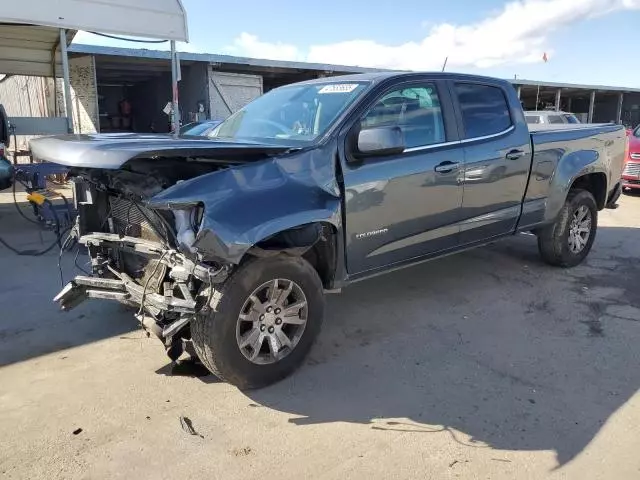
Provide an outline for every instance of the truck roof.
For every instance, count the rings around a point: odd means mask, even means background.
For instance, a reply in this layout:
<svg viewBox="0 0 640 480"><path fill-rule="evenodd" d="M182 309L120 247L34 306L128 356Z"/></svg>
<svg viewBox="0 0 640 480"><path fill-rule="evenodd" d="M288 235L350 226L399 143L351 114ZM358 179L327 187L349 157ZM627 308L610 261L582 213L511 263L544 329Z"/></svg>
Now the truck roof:
<svg viewBox="0 0 640 480"><path fill-rule="evenodd" d="M325 77L304 81L296 84L314 84L332 82L342 83L352 81L378 82L396 78L400 79L405 78L410 79L414 77L418 78L428 76L433 79L448 80L461 80L483 82L489 82L513 88L513 85L508 81L492 77L466 74L446 72L371 72L358 74L341 75L333 77Z"/></svg>

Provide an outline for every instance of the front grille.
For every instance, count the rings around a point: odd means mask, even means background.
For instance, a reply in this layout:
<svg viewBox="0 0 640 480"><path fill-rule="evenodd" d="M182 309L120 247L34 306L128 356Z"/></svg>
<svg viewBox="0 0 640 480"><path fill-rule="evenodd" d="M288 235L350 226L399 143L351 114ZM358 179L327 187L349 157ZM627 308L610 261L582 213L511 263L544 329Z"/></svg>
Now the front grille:
<svg viewBox="0 0 640 480"><path fill-rule="evenodd" d="M631 163L631 162L626 164L625 169L624 167L623 175L636 176L640 176L640 163Z"/></svg>
<svg viewBox="0 0 640 480"><path fill-rule="evenodd" d="M163 228L159 220L155 214L144 206L128 200L112 196L109 199L112 225L110 225L114 233L155 241L160 241L154 226L162 232Z"/></svg>
<svg viewBox="0 0 640 480"><path fill-rule="evenodd" d="M623 175L627 175L636 176L640 175L640 163L628 162L625 166L623 173Z"/></svg>

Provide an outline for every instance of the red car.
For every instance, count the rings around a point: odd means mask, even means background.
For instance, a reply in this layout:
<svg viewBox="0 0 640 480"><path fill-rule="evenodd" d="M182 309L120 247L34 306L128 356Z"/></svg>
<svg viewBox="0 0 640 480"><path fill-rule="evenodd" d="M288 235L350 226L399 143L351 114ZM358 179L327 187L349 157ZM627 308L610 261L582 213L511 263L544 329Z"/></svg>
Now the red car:
<svg viewBox="0 0 640 480"><path fill-rule="evenodd" d="M640 189L640 124L628 136L628 153L625 160L625 165L622 176L623 189Z"/></svg>

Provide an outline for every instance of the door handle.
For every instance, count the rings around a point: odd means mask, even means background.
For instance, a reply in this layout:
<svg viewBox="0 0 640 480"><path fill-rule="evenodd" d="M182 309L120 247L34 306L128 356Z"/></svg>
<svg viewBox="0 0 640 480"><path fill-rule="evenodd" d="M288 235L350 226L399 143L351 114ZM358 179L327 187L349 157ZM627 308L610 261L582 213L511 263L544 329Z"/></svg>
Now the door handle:
<svg viewBox="0 0 640 480"><path fill-rule="evenodd" d="M459 169L459 164L458 162L454 162L446 161L447 162L443 162L435 167L434 170L439 173L449 173L455 170Z"/></svg>
<svg viewBox="0 0 640 480"><path fill-rule="evenodd" d="M522 150L515 149L510 151L505 155L506 159L511 160L516 160L524 156L525 152Z"/></svg>

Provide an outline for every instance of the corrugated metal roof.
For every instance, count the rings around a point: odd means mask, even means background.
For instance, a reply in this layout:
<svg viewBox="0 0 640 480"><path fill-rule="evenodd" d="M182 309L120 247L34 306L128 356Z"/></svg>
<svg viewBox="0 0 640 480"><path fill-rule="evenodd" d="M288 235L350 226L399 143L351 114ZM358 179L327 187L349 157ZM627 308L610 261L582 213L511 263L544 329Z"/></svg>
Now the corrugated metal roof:
<svg viewBox="0 0 640 480"><path fill-rule="evenodd" d="M7 24L0 24L0 73L8 74L42 76L52 76L53 60L53 54L59 40L59 30L55 28L39 26ZM57 72L60 72L61 57L58 51L55 56ZM75 31L69 31L67 37L69 43L73 37Z"/></svg>
<svg viewBox="0 0 640 480"><path fill-rule="evenodd" d="M537 87L537 86L544 87L570 89L580 89L602 91L613 91L623 93L640 93L640 88L633 88L613 86L578 84L553 82L518 79L509 80L512 84L517 85Z"/></svg>
<svg viewBox="0 0 640 480"><path fill-rule="evenodd" d="M180 59L184 61L192 61L232 65L240 65L254 67L258 69L276 68L321 71L340 73L392 72L393 70L341 65L272 60L204 53L186 53L180 52ZM69 52L86 54L131 57L150 59L170 59L169 52L156 50L110 47L79 44L74 44L69 48ZM640 89L624 87L563 83L529 80L523 79L505 79L516 86L537 86L554 88L577 89L634 93L640 93Z"/></svg>
<svg viewBox="0 0 640 480"><path fill-rule="evenodd" d="M277 68L334 72L355 73L378 72L388 70L353 66L287 61L272 60L203 53L192 53L180 52L180 61L192 61L249 66L261 68ZM94 45L72 44L68 52L98 55L106 55L155 59L170 59L170 53L166 51L98 46Z"/></svg>

